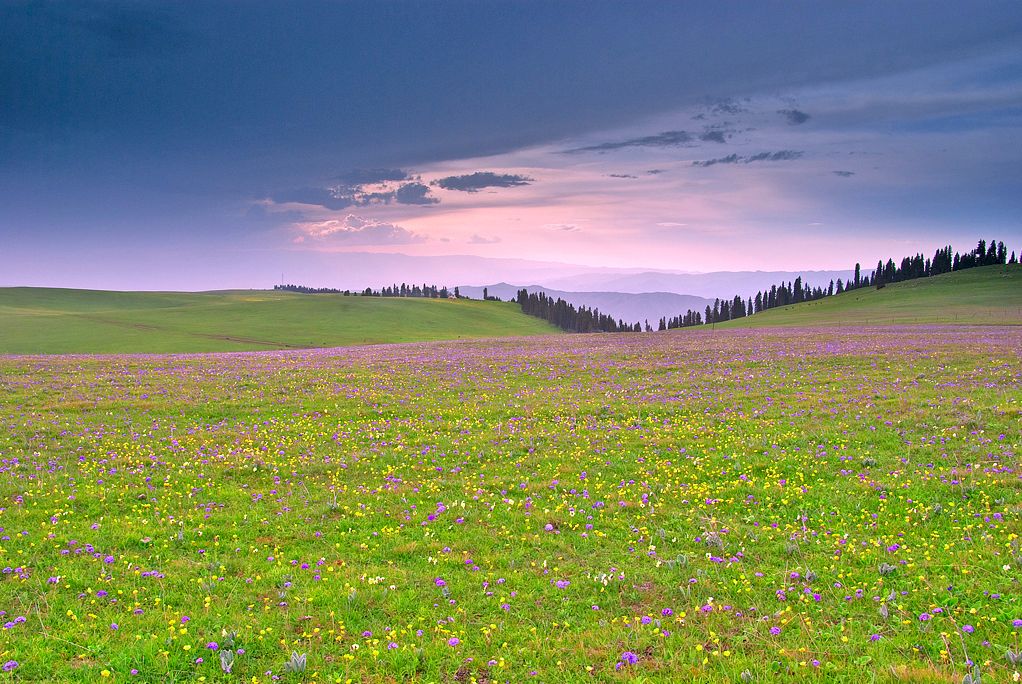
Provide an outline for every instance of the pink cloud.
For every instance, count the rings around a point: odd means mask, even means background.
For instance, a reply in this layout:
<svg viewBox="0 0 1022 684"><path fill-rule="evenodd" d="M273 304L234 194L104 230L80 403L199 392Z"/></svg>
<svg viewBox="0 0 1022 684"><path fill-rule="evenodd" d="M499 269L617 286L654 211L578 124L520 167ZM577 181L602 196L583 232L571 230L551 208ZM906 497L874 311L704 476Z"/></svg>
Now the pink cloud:
<svg viewBox="0 0 1022 684"><path fill-rule="evenodd" d="M292 242L301 243L308 239L320 240L328 239L332 242L355 246L404 245L422 242L425 238L412 232L401 226L348 213L342 218L331 218L315 221L297 222L294 227L299 233Z"/></svg>

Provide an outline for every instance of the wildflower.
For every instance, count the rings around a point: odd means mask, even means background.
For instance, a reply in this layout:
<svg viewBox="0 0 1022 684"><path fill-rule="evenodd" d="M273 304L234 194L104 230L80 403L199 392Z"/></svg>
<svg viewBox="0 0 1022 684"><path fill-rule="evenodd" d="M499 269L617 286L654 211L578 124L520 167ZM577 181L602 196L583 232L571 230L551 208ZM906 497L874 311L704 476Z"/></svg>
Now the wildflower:
<svg viewBox="0 0 1022 684"><path fill-rule="evenodd" d="M11 672L19 666L18 662L13 660L9 660L3 664L2 669L5 672Z"/></svg>
<svg viewBox="0 0 1022 684"><path fill-rule="evenodd" d="M207 649L214 651L217 651L219 647L218 643L214 641L212 641L206 644Z"/></svg>
<svg viewBox="0 0 1022 684"><path fill-rule="evenodd" d="M459 645L460 644L460 640L456 637L451 637L447 642L450 647L455 647Z"/></svg>
<svg viewBox="0 0 1022 684"><path fill-rule="evenodd" d="M623 666L635 664L638 660L638 656L634 653L630 651L626 651L621 654L619 661L615 665L615 670L620 670Z"/></svg>
<svg viewBox="0 0 1022 684"><path fill-rule="evenodd" d="M962 627L962 631L966 633L971 634L974 632L974 627L971 625L967 624Z"/></svg>
<svg viewBox="0 0 1022 684"><path fill-rule="evenodd" d="M918 619L922 622L925 622L930 620L932 616L928 613L924 612L925 613L920 614Z"/></svg>
<svg viewBox="0 0 1022 684"><path fill-rule="evenodd" d="M770 628L770 634L775 636L781 634L781 628L777 626L774 626Z"/></svg>

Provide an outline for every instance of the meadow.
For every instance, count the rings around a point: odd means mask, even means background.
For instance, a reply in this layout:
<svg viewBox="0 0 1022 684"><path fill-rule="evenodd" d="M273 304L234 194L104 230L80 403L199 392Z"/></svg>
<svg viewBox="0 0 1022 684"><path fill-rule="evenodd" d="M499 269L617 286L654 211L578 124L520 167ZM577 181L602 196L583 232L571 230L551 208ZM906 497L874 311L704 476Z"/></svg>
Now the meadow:
<svg viewBox="0 0 1022 684"><path fill-rule="evenodd" d="M523 314L516 304L470 300L408 299L315 294L262 290L203 292L129 292L20 287L0 289L0 354L129 353L184 353L303 348L557 333L556 327Z"/></svg>
<svg viewBox="0 0 1022 684"><path fill-rule="evenodd" d="M1020 420L1022 416L1022 327L927 327L678 330L652 334L560 336L237 354L0 357L0 681L425 682L883 681L960 682L977 667L984 682L1018 681L1022 655Z"/></svg>

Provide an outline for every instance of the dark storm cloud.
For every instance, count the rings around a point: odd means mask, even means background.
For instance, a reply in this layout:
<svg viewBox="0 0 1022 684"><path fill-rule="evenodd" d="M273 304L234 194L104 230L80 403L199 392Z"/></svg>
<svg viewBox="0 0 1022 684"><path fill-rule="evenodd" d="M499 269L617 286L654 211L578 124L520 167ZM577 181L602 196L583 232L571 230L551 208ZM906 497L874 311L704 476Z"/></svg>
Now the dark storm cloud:
<svg viewBox="0 0 1022 684"><path fill-rule="evenodd" d="M685 131L667 131L654 135L639 137L621 141L612 141L589 146L565 150L565 154L571 154L589 152L603 152L636 147L666 147L682 145L692 142L693 135Z"/></svg>
<svg viewBox="0 0 1022 684"><path fill-rule="evenodd" d="M800 151L788 150L782 150L774 152L764 152L746 156L741 156L734 154L719 158L694 161L692 166L703 167L708 167L720 164L746 164L764 161L785 161L798 159L804 154Z"/></svg>
<svg viewBox="0 0 1022 684"><path fill-rule="evenodd" d="M709 130L699 135L699 140L706 142L726 143L726 132L722 130L717 129L715 130Z"/></svg>
<svg viewBox="0 0 1022 684"><path fill-rule="evenodd" d="M798 159L803 156L803 152L791 150L781 150L774 152L763 152L748 156L744 159L744 163L763 161L785 161Z"/></svg>
<svg viewBox="0 0 1022 684"><path fill-rule="evenodd" d="M715 103L711 108L711 112L715 114L722 114L735 115L749 111L747 108L734 99L728 98Z"/></svg>
<svg viewBox="0 0 1022 684"><path fill-rule="evenodd" d="M468 192L476 192L487 187L499 187L504 188L528 185L535 180L524 175L506 174L499 174L491 172L476 172L471 174L456 176L451 176L435 180L431 183L444 189Z"/></svg>
<svg viewBox="0 0 1022 684"><path fill-rule="evenodd" d="M438 203L440 200L430 195L430 188L422 183L415 182L404 184L397 189L394 194L394 198L397 203L412 205L428 205Z"/></svg>
<svg viewBox="0 0 1022 684"><path fill-rule="evenodd" d="M740 163L745 159L732 152L729 156L714 159L693 161L692 166L707 167L719 164L735 164Z"/></svg>
<svg viewBox="0 0 1022 684"><path fill-rule="evenodd" d="M336 185L329 187L307 187L291 189L274 193L270 198L276 203L298 203L319 206L332 210L337 210L355 206L363 207L375 204L389 204L393 202L409 205L429 205L438 203L439 199L432 196L429 187L416 181L402 184L395 189L386 189L367 191L364 185ZM366 185L387 181L400 174L402 178L408 178L404 172L361 172L345 176L346 179L367 179Z"/></svg>
<svg viewBox="0 0 1022 684"><path fill-rule="evenodd" d="M1022 30L1022 14L1013 0L990 0L964 15L956 2L870 0L838 6L809 2L747 4L739 9L715 2L674 3L568 0L564 2L448 3L309 2L248 4L242 13L234 2L168 3L163 7L121 0L56 4L13 0L0 5L0 126L27 136L60 132L59 144L26 146L10 164L33 160L54 176L67 159L91 166L115 154L128 165L149 164L152 176L188 176L205 188L213 177L222 191L246 192L254 180L299 186L330 176L339 160L354 168L393 167L496 153L634 122L637 118L717 99L721 114L741 109L740 101L721 100L734 93L773 91L930 65L976 49L1015 41ZM684 134L612 143L592 151L634 146L683 144ZM586 31L571 30L582 15Z"/></svg>
<svg viewBox="0 0 1022 684"><path fill-rule="evenodd" d="M784 116L789 125L799 125L804 123L810 119L810 115L804 112L794 108L788 109L778 110L778 113Z"/></svg>

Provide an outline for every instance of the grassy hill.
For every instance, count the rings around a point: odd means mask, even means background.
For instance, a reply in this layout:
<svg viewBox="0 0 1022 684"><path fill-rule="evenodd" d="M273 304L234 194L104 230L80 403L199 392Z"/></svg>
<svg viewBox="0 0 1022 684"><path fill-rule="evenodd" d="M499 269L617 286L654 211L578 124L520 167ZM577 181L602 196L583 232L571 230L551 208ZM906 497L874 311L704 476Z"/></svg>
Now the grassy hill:
<svg viewBox="0 0 1022 684"><path fill-rule="evenodd" d="M863 288L815 301L776 308L745 318L717 325L735 327L842 325L932 324L999 324L1022 325L1022 265L988 266L892 284L881 289Z"/></svg>
<svg viewBox="0 0 1022 684"><path fill-rule="evenodd" d="M164 292L121 292L41 288L0 288L0 353L19 354L52 353L163 353L281 349L556 333L556 329L541 320L523 315L515 304L464 300L399 299L266 291L237 291L194 293Z"/></svg>

